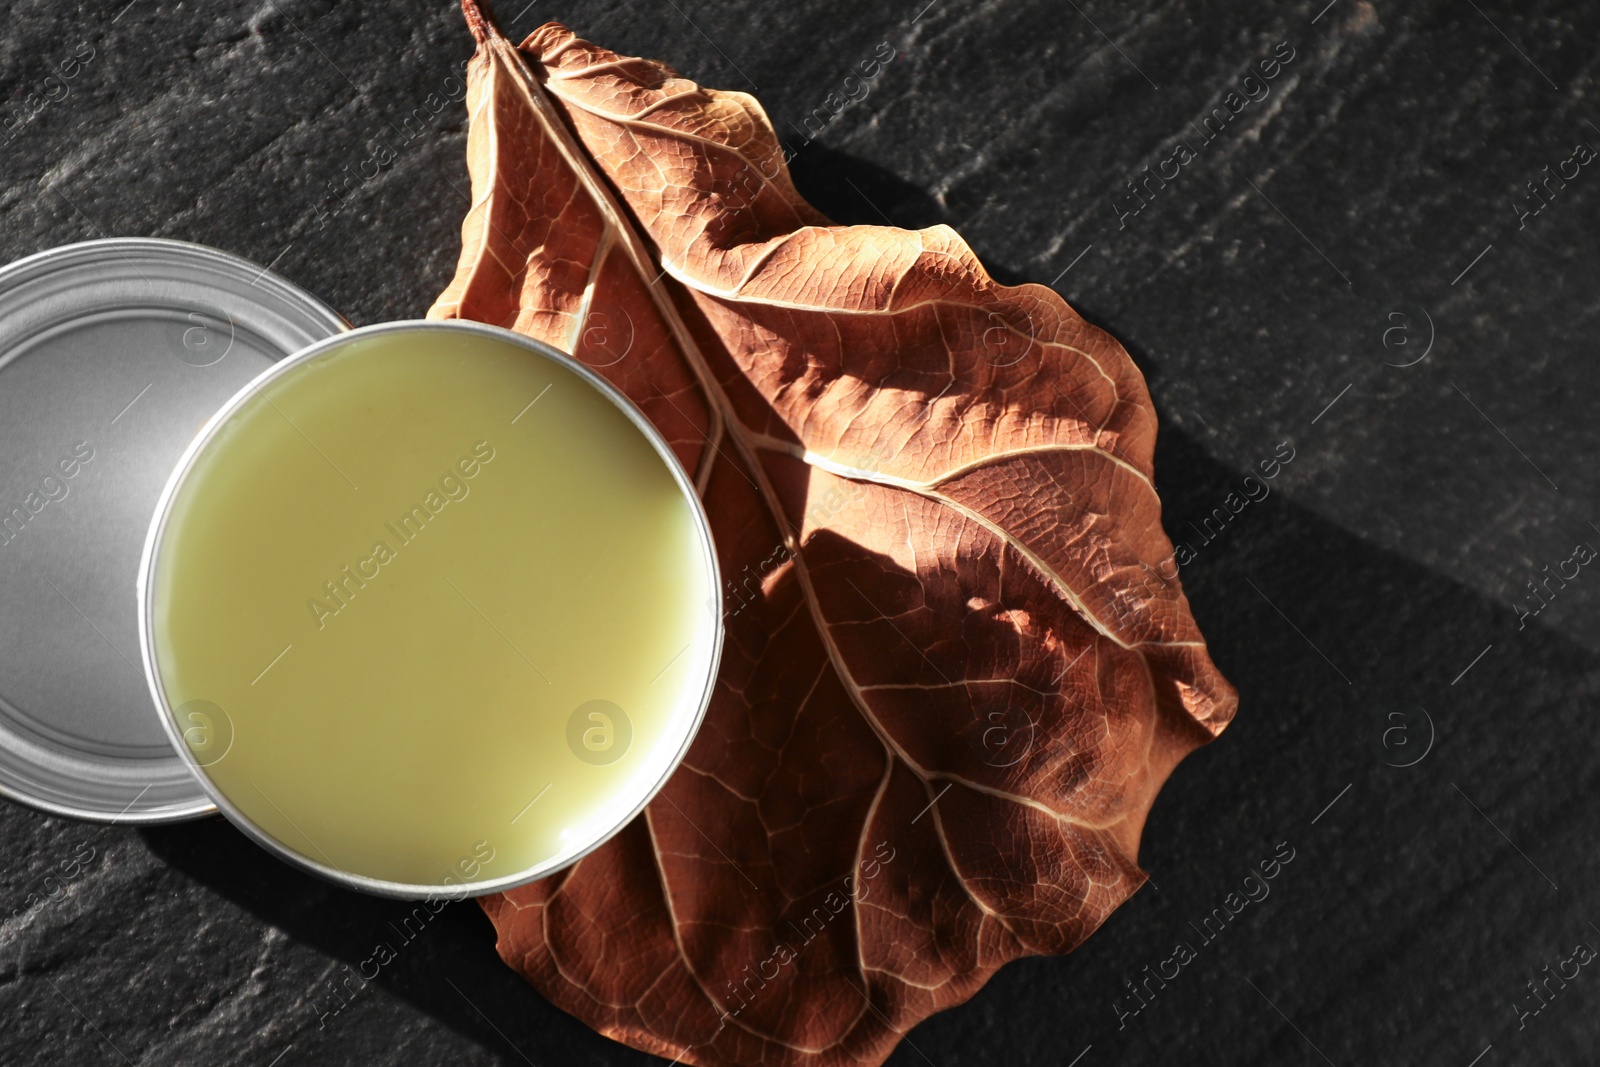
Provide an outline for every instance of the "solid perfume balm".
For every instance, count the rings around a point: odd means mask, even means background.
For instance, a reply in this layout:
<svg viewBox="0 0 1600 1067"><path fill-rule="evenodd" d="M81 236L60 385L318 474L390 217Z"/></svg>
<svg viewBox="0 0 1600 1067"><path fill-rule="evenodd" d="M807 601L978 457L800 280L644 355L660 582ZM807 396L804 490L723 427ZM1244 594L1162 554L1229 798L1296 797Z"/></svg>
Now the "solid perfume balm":
<svg viewBox="0 0 1600 1067"><path fill-rule="evenodd" d="M494 885L559 866L622 825L672 771L702 714L718 651L716 575L704 519L685 477L638 415L577 366L493 329L404 323L361 331L324 343L266 374L226 408L177 473L151 539L146 578L147 657L172 731L227 812L255 833L325 873L382 889Z"/></svg>

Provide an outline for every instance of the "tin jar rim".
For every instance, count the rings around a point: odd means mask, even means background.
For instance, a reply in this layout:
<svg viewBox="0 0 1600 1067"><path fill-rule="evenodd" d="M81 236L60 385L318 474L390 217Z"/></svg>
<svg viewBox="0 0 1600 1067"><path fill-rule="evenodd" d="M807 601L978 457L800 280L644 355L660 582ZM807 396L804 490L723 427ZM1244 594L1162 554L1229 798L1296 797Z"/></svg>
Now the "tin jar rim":
<svg viewBox="0 0 1600 1067"><path fill-rule="evenodd" d="M532 882L571 866L611 839L643 811L680 767L705 718L718 674L724 635L721 580L710 523L693 481L658 430L619 389L576 359L547 344L499 327L463 320L398 320L358 328L321 340L273 364L236 393L208 420L173 470L160 497L144 545L137 581L139 639L143 670L157 716L174 748L223 815L246 835L274 855L337 884L382 896L405 899L457 899L494 893ZM172 504L199 455L234 413L272 381L333 349L378 336L414 332L466 333L525 348L582 378L616 406L650 442L690 504L698 540L712 585L712 646L703 686L691 723L662 774L633 809L579 850L495 879L450 885L396 882L350 873L308 857L274 838L243 813L212 780L184 740L157 669L153 637L154 573Z"/></svg>

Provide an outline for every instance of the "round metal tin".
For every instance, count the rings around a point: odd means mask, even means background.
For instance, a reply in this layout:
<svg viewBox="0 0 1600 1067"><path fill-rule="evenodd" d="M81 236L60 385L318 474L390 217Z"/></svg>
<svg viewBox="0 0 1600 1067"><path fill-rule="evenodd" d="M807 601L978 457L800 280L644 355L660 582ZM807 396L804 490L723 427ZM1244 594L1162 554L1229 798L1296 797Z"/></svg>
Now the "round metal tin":
<svg viewBox="0 0 1600 1067"><path fill-rule="evenodd" d="M109 822L164 822L213 812L212 801L151 714L139 657L135 583L149 518L184 447L225 401L275 361L348 327L338 314L314 297L254 264L204 246L156 239L110 239L54 248L0 268L0 794L53 813Z"/></svg>
<svg viewBox="0 0 1600 1067"><path fill-rule="evenodd" d="M682 762L703 721L717 677L724 635L721 579L710 526L694 484L659 431L624 394L585 365L553 347L498 327L458 320L444 321L410 320L361 327L317 343L268 368L229 400L190 443L162 493L146 540L138 575L138 637L150 699L170 744L210 796L217 809L253 840L284 860L341 885L384 896L409 899L456 899L498 892L542 878L571 865L601 846L642 812ZM713 621L709 659L692 719L662 772L630 811L579 849L542 864L497 879L449 884L412 884L377 879L342 870L289 847L260 827L219 789L188 744L164 688L153 639L156 578L163 536L174 500L200 454L233 413L275 379L339 347L384 333L427 331L484 336L519 347L555 363L589 384L621 411L657 452L690 505L712 590L707 608Z"/></svg>

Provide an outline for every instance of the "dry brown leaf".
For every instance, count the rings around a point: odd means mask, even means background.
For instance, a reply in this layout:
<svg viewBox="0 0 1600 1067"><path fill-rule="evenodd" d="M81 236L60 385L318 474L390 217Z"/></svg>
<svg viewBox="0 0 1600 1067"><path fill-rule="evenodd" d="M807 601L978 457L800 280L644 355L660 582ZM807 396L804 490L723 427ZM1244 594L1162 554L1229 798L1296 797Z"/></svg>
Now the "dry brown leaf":
<svg viewBox="0 0 1600 1067"><path fill-rule="evenodd" d="M1152 798L1178 760L1226 726L1237 698L1212 664L1177 581L1151 480L1156 419L1142 377L1120 345L1041 285L999 286L953 230L832 225L795 192L774 130L752 96L703 89L656 62L619 56L549 23L514 48L470 0L463 4L479 47L470 67L472 201L458 275L428 314L504 325L572 352L621 387L661 429L702 491L728 587L727 642L711 708L685 763L645 813L607 845L555 877L482 901L499 933L499 953L555 1003L611 1038L693 1064L878 1064L921 1018L969 998L999 966L1021 955L1070 952L1145 880L1133 859Z"/></svg>

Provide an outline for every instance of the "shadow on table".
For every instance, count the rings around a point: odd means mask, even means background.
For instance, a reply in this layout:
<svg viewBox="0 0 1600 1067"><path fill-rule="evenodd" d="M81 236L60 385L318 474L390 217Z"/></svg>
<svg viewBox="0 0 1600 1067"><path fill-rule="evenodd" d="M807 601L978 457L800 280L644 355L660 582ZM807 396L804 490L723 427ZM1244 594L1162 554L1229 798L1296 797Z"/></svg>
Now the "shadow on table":
<svg viewBox="0 0 1600 1067"><path fill-rule="evenodd" d="M947 221L946 214L934 197L918 186L877 165L829 148L821 142L800 143L792 138L788 145L795 153L789 164L791 175L799 191L812 205L835 222L850 225L892 225L915 229Z"/></svg>

